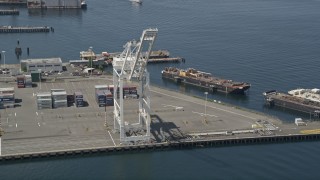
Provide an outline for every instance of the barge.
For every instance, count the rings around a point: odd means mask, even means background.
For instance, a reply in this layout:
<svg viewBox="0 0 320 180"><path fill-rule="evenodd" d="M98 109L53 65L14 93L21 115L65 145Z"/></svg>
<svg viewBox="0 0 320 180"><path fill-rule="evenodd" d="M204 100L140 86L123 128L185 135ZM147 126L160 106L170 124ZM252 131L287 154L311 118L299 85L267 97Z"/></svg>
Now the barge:
<svg viewBox="0 0 320 180"><path fill-rule="evenodd" d="M220 92L230 94L243 94L252 86L248 83L244 82L235 82L231 80L228 80L216 77L211 75L211 73L202 72L192 68L185 70L172 67L167 67L161 72L162 74L162 78L172 80L179 84L179 83L188 84L208 89L211 92Z"/></svg>
<svg viewBox="0 0 320 180"><path fill-rule="evenodd" d="M275 90L268 91L263 93L265 100L266 104L270 107L276 106L285 108L297 111L304 113L307 113L316 117L319 117L320 111L320 89L294 89L296 90L292 90L287 93L282 93Z"/></svg>

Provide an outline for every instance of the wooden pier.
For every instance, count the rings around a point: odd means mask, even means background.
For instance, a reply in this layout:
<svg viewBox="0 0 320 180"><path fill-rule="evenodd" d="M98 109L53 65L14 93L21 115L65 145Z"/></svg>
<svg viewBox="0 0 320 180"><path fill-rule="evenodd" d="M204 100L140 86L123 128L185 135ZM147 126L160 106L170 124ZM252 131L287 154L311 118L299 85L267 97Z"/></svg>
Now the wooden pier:
<svg viewBox="0 0 320 180"><path fill-rule="evenodd" d="M46 26L40 27L32 27L26 26L22 27L6 26L0 26L0 33L35 33L44 32L46 33L54 30L52 29L54 28Z"/></svg>
<svg viewBox="0 0 320 180"><path fill-rule="evenodd" d="M19 15L19 11L15 9L11 10L0 10L0 15Z"/></svg>

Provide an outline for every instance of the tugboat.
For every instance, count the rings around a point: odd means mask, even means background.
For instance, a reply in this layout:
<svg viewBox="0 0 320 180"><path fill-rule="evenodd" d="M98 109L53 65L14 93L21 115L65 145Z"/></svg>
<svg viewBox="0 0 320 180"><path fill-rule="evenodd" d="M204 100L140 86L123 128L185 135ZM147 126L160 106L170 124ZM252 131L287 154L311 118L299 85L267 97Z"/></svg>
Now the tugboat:
<svg viewBox="0 0 320 180"><path fill-rule="evenodd" d="M83 0L81 2L81 9L87 9L87 5L85 1Z"/></svg>

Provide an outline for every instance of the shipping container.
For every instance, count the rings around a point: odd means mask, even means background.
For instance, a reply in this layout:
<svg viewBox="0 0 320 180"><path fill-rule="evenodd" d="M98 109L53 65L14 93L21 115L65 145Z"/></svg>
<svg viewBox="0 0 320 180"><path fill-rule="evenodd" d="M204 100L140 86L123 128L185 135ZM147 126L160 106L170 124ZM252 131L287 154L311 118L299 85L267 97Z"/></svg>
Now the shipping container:
<svg viewBox="0 0 320 180"><path fill-rule="evenodd" d="M14 102L15 101L14 94L12 94L6 93L8 94L0 94L0 102L10 101Z"/></svg>
<svg viewBox="0 0 320 180"><path fill-rule="evenodd" d="M64 89L51 89L51 93L56 92L66 92L66 90Z"/></svg>
<svg viewBox="0 0 320 180"><path fill-rule="evenodd" d="M8 94L0 94L0 106L1 110L3 108L13 108L15 104L15 101L14 94L6 93Z"/></svg>
<svg viewBox="0 0 320 180"><path fill-rule="evenodd" d="M82 93L78 91L79 92L75 92L74 95L75 103L76 107L83 107L84 106L83 95Z"/></svg>
<svg viewBox="0 0 320 180"><path fill-rule="evenodd" d="M0 88L0 94L14 94L14 87L9 87L7 88Z"/></svg>
<svg viewBox="0 0 320 180"><path fill-rule="evenodd" d="M66 91L61 91L57 92L53 92L51 93L52 95L52 99L53 101L66 100L67 102L67 95Z"/></svg>
<svg viewBox="0 0 320 180"><path fill-rule="evenodd" d="M104 92L106 100L106 102L105 100L106 104L105 102L106 106L113 106L114 105L113 96L113 95L110 90L105 90Z"/></svg>
<svg viewBox="0 0 320 180"><path fill-rule="evenodd" d="M25 75L25 87L28 88L32 88L32 80L31 75Z"/></svg>
<svg viewBox="0 0 320 180"><path fill-rule="evenodd" d="M99 91L108 90L109 86L108 88L108 85L95 85L95 92Z"/></svg>
<svg viewBox="0 0 320 180"><path fill-rule="evenodd" d="M17 76L17 80L16 78L17 83L17 87L20 88L25 88L25 76L24 75L21 75Z"/></svg>
<svg viewBox="0 0 320 180"><path fill-rule="evenodd" d="M32 82L40 82L40 81L42 77L41 76L41 72L37 71L31 71L31 76Z"/></svg>
<svg viewBox="0 0 320 180"><path fill-rule="evenodd" d="M83 99L83 94L80 92L74 92L74 99Z"/></svg>
<svg viewBox="0 0 320 180"><path fill-rule="evenodd" d="M37 96L36 94L37 99L51 99L52 97L51 93L47 92L43 92L41 93L37 93Z"/></svg>
<svg viewBox="0 0 320 180"><path fill-rule="evenodd" d="M84 106L84 102L83 99L78 99L75 101L76 107L83 107Z"/></svg>
<svg viewBox="0 0 320 180"><path fill-rule="evenodd" d="M96 95L94 96L96 96L96 100L99 106L99 107L104 106L105 106L106 102L106 99L104 91L103 91L99 90L101 91L96 91Z"/></svg>
<svg viewBox="0 0 320 180"><path fill-rule="evenodd" d="M128 86L124 86L123 89L123 94L129 94L130 92L129 87Z"/></svg>
<svg viewBox="0 0 320 180"><path fill-rule="evenodd" d="M68 105L71 105L75 102L74 95L67 95L67 99Z"/></svg>
<svg viewBox="0 0 320 180"><path fill-rule="evenodd" d="M67 107L67 100L55 100L57 101L53 101L53 108L60 108Z"/></svg>
<svg viewBox="0 0 320 180"><path fill-rule="evenodd" d="M39 110L42 109L52 109L52 96L50 92L44 92L40 93L37 93L36 98L37 98L36 103L37 101L37 107Z"/></svg>

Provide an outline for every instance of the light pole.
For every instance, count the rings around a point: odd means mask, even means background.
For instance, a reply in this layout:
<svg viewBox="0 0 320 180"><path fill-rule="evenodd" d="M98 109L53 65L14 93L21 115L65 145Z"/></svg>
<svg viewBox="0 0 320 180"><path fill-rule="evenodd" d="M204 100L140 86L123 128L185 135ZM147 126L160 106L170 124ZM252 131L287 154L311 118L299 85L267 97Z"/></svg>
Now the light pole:
<svg viewBox="0 0 320 180"><path fill-rule="evenodd" d="M1 127L0 128L0 156L2 156L2 146L1 148L2 143L1 139L3 131Z"/></svg>
<svg viewBox="0 0 320 180"><path fill-rule="evenodd" d="M91 66L90 64L91 68L90 66L91 70L91 77L92 75L92 70L93 72L92 67L92 63L93 59L92 61L93 51L92 52L93 47L91 46L89 47L90 53L90 62Z"/></svg>
<svg viewBox="0 0 320 180"><path fill-rule="evenodd" d="M105 105L105 125L107 128L107 116L106 107L106 103Z"/></svg>
<svg viewBox="0 0 320 180"><path fill-rule="evenodd" d="M0 122L0 156L2 156L2 146L1 148L2 143L2 139L1 139L4 132L2 128L1 127L1 120ZM0 113L0 117L1 119L1 115Z"/></svg>
<svg viewBox="0 0 320 180"><path fill-rule="evenodd" d="M206 121L207 112L206 112L207 98L208 92L204 92L205 96L206 96L205 103L205 119Z"/></svg>
<svg viewBox="0 0 320 180"><path fill-rule="evenodd" d="M40 91L41 89L41 78L40 73L41 75L41 69L38 69L38 73L40 84L39 82L40 86Z"/></svg>
<svg viewBox="0 0 320 180"><path fill-rule="evenodd" d="M5 51L2 51L4 62L4 69L5 67Z"/></svg>

